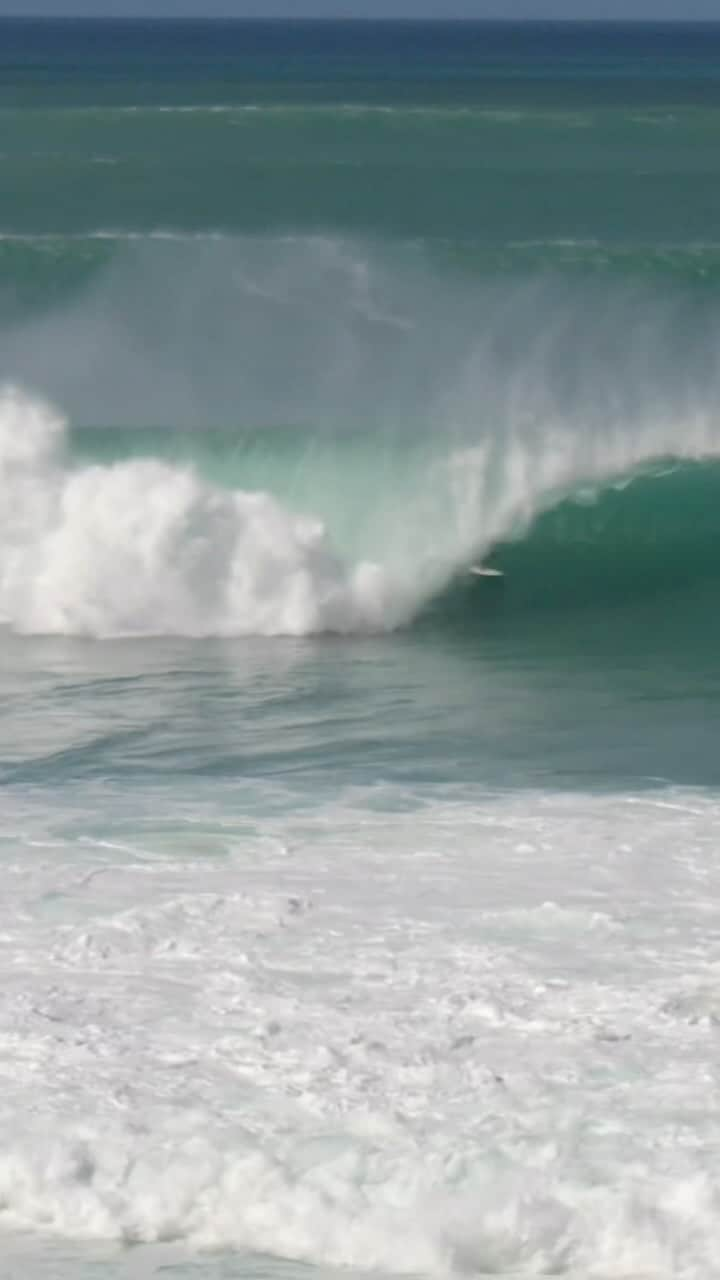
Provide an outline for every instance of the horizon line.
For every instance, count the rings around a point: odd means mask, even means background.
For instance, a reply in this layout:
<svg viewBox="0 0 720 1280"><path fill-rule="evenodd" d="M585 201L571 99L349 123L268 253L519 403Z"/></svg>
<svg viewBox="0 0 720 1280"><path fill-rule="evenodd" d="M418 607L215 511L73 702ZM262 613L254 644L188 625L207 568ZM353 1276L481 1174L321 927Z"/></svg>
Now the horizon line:
<svg viewBox="0 0 720 1280"><path fill-rule="evenodd" d="M164 13L124 14L69 13L0 13L0 22L93 22L159 23L180 24L186 23L289 24L338 24L377 25L394 24L528 26L560 25L569 27L598 26L659 26L678 25L704 27L720 25L720 17L688 18L683 17L599 17L519 16L510 18L490 15L484 17L425 15L376 15L372 16L352 15L276 15L268 17L260 15L194 14L177 15Z"/></svg>

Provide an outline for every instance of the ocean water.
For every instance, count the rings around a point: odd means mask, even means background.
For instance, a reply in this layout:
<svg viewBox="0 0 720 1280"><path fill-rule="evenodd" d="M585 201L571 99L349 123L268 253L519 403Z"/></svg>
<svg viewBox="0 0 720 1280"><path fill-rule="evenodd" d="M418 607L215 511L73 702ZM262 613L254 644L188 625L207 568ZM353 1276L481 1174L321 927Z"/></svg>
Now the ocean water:
<svg viewBox="0 0 720 1280"><path fill-rule="evenodd" d="M720 26L1 22L0 38L0 1271L10 1280L337 1280L341 1277L567 1276L580 1280L708 1280L720 1272L720 158Z"/></svg>

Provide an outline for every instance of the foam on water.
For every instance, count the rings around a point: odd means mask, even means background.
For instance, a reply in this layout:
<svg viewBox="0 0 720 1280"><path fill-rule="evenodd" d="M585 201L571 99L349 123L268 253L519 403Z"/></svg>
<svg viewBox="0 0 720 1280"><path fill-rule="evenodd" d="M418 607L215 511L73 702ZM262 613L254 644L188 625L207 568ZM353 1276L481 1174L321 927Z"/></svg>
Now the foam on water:
<svg viewBox="0 0 720 1280"><path fill-rule="evenodd" d="M715 1082L720 887L713 859L718 817L714 800L690 791L621 798L532 795L483 800L446 791L425 802L406 794L395 813L370 808L359 795L299 817L233 824L231 811L206 816L193 828L204 855L179 857L148 834L117 847L88 838L76 843L36 810L9 810L6 821L0 1029L4 1046L0 1202L5 1228L50 1231L81 1240L183 1243L194 1250L231 1248L313 1263L409 1273L701 1277L712 1273L718 1248L720 1120Z"/></svg>

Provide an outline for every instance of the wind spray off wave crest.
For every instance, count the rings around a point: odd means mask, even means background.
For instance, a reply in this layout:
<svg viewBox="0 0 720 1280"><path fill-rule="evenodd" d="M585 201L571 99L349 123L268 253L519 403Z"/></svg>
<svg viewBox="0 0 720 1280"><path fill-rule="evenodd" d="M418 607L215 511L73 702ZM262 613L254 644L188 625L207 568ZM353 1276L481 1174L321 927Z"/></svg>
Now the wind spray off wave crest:
<svg viewBox="0 0 720 1280"><path fill-rule="evenodd" d="M387 625L393 619L388 580L379 567L366 562L347 569L328 547L322 522L288 512L268 494L221 490L204 482L192 468L176 466L154 459L136 459L108 466L65 467L62 454L65 425L58 413L10 387L0 395L0 482L4 496L0 524L0 617L19 631L103 636L163 633L185 635L297 634L370 630Z"/></svg>

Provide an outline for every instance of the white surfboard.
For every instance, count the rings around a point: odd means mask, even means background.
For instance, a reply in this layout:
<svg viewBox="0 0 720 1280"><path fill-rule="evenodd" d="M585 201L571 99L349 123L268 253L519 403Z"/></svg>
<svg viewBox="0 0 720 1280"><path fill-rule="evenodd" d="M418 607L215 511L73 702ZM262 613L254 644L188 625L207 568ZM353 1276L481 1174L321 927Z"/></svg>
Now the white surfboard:
<svg viewBox="0 0 720 1280"><path fill-rule="evenodd" d="M468 572L478 577L495 578L501 578L504 576L503 571L493 568L480 565L473 565L469 567Z"/></svg>

